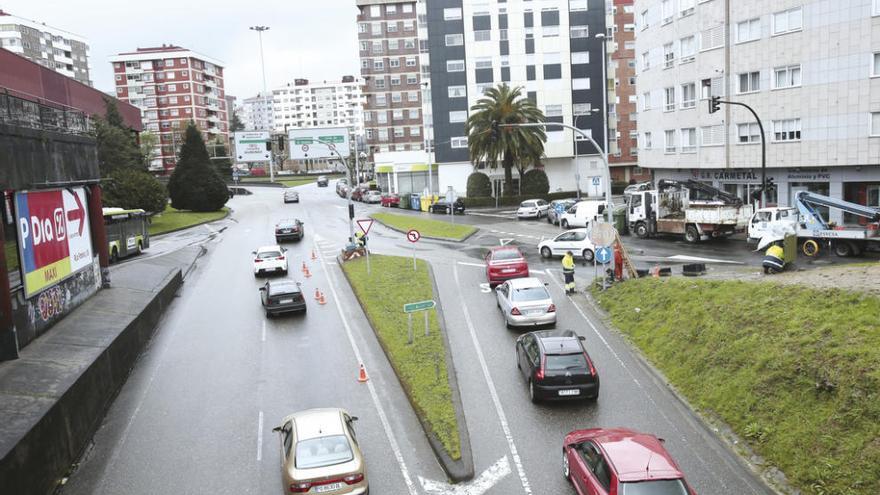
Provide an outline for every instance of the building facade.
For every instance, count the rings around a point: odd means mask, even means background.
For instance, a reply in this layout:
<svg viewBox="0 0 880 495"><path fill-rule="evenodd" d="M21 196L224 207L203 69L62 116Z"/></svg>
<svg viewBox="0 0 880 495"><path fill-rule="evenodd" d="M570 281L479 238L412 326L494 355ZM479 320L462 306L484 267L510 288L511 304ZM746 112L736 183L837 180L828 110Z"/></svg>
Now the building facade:
<svg viewBox="0 0 880 495"><path fill-rule="evenodd" d="M272 112L273 129L277 132L285 132L289 129L298 128L327 127L347 127L353 136L364 136L363 106L364 100L361 90L362 81L354 76L345 76L339 81L310 81L306 79L296 79L282 87L272 90L273 105Z"/></svg>
<svg viewBox="0 0 880 495"><path fill-rule="evenodd" d="M89 49L86 39L78 35L41 23L12 15L0 9L0 47L16 53L44 66L87 85L92 86L89 73L88 53Z"/></svg>
<svg viewBox="0 0 880 495"><path fill-rule="evenodd" d="M164 45L152 48L139 48L134 52L124 53L111 57L116 85L116 97L142 109L145 130L159 135L159 145L151 167L154 172L169 173L173 170L186 126L192 120L202 132L209 147L213 141L228 143L229 132L224 84L224 67L220 61L178 46Z"/></svg>
<svg viewBox="0 0 880 495"><path fill-rule="evenodd" d="M253 97L243 99L240 107L239 117L247 131L266 130L274 130L274 120L272 100L260 93Z"/></svg>
<svg viewBox="0 0 880 495"><path fill-rule="evenodd" d="M751 106L762 121L766 146L766 173L778 187L768 193L768 204L791 205L797 192L807 190L863 204L880 206L880 37L880 3L875 0L848 0L832 3L815 0L789 0L774 2L747 0L635 0L640 143L639 164L652 170L655 178L688 178L707 182L750 201L761 182L761 131L754 116L744 107L722 104L719 112L709 114L708 99L713 96ZM831 210L831 221L846 221L839 211Z"/></svg>

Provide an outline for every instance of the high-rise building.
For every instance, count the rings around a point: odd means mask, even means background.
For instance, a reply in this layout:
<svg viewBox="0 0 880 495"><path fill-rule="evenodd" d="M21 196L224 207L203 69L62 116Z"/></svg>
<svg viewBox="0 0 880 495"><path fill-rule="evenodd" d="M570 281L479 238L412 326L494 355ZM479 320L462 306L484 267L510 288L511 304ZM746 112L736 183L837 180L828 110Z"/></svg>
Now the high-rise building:
<svg viewBox="0 0 880 495"><path fill-rule="evenodd" d="M352 76L345 76L339 81L310 81L306 79L297 79L293 82L272 90L273 105L272 112L273 127L276 132L284 132L289 129L319 127L347 127L354 136L364 136L363 106L364 100L361 90L362 81Z"/></svg>
<svg viewBox="0 0 880 495"><path fill-rule="evenodd" d="M117 97L142 109L145 129L158 135L160 139L156 156L151 165L151 170L169 172L174 168L186 125L192 120L202 132L209 147L211 141L228 142L227 104L225 98L223 63L217 60L178 46L164 45L151 48L139 48L134 52L124 53L111 57L115 75Z"/></svg>
<svg viewBox="0 0 880 495"><path fill-rule="evenodd" d="M880 47L876 35L880 30L880 1L830 2L815 0L791 2L696 0L635 0L640 145L639 164L652 169L655 178L692 179L704 181L750 201L761 182L761 131L755 117L744 107L722 104L718 112L709 114L709 97L714 96L751 106L762 121L766 143L766 173L778 187L768 192L768 204L791 205L797 192L806 190L863 204L880 206ZM832 208L831 219L838 222L849 220Z"/></svg>
<svg viewBox="0 0 880 495"><path fill-rule="evenodd" d="M18 17L0 10L0 47L18 54L66 76L88 85L92 85L89 74L88 52L89 48L86 39L80 36L39 22Z"/></svg>
<svg viewBox="0 0 880 495"><path fill-rule="evenodd" d="M265 130L271 132L274 128L274 121L272 100L260 93L256 96L242 99L239 116L247 131Z"/></svg>

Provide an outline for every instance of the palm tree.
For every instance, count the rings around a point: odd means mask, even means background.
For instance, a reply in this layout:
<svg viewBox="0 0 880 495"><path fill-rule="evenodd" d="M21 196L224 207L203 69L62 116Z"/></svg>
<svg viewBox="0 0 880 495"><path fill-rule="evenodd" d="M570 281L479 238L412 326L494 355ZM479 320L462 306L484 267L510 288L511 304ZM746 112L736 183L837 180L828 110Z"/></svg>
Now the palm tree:
<svg viewBox="0 0 880 495"><path fill-rule="evenodd" d="M544 122L544 115L529 98L522 98L521 87L510 88L506 83L486 90L484 94L471 109L465 128L468 138L468 147L473 164L484 162L491 168L497 168L500 159L505 175L505 194L513 193L513 183L512 170L515 165L522 172L529 163L537 163L543 154L546 135L542 127L499 127L497 138L493 137L493 123L506 124Z"/></svg>

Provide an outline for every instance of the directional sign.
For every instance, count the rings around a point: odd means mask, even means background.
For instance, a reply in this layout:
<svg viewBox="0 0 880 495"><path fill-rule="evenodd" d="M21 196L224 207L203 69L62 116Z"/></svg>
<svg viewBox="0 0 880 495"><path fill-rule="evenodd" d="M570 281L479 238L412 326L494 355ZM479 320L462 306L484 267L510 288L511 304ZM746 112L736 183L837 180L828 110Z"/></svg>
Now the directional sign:
<svg viewBox="0 0 880 495"><path fill-rule="evenodd" d="M413 229L407 232L407 240L412 243L414 243L418 242L421 236L419 232L417 230Z"/></svg>
<svg viewBox="0 0 880 495"><path fill-rule="evenodd" d="M557 213L560 214L564 213L565 210L564 205L563 203L557 203L554 208Z"/></svg>
<svg viewBox="0 0 880 495"><path fill-rule="evenodd" d="M234 132L234 138L236 157L236 162L240 163L251 162L268 162L271 158L271 154L266 145L270 138L269 132L257 131L251 132Z"/></svg>
<svg viewBox="0 0 880 495"><path fill-rule="evenodd" d="M294 160L299 160L317 158L337 158L335 150L344 157L348 157L350 152L349 137L349 130L344 127L329 127L325 128L304 128L290 129L288 135L291 146L289 146L290 158Z"/></svg>
<svg viewBox="0 0 880 495"><path fill-rule="evenodd" d="M403 309L404 313L411 313L433 309L436 305L435 301L431 300L427 300L425 301L416 302L412 303L404 304Z"/></svg>
<svg viewBox="0 0 880 495"><path fill-rule="evenodd" d="M358 225L362 231L364 235L367 235L373 224L374 220L372 219L360 219L356 221Z"/></svg>
<svg viewBox="0 0 880 495"><path fill-rule="evenodd" d="M611 248L607 246L602 246L596 248L595 255L596 261L603 264L608 263L612 258L613 254Z"/></svg>
<svg viewBox="0 0 880 495"><path fill-rule="evenodd" d="M607 246L612 244L616 238L616 229L611 224L605 223L598 223L594 222L590 234L590 238L594 245L599 246Z"/></svg>

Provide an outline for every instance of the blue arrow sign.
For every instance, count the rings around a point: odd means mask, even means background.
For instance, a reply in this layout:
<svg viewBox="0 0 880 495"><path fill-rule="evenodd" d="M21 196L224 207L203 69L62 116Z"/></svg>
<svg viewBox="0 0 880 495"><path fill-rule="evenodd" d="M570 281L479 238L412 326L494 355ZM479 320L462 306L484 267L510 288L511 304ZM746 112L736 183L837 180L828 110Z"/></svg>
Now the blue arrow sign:
<svg viewBox="0 0 880 495"><path fill-rule="evenodd" d="M557 203L555 206L555 210L557 213L562 214L564 211L564 204L560 203Z"/></svg>
<svg viewBox="0 0 880 495"><path fill-rule="evenodd" d="M603 246L596 249L595 255L597 262L604 264L609 262L612 258L613 254L611 248L607 246Z"/></svg>

